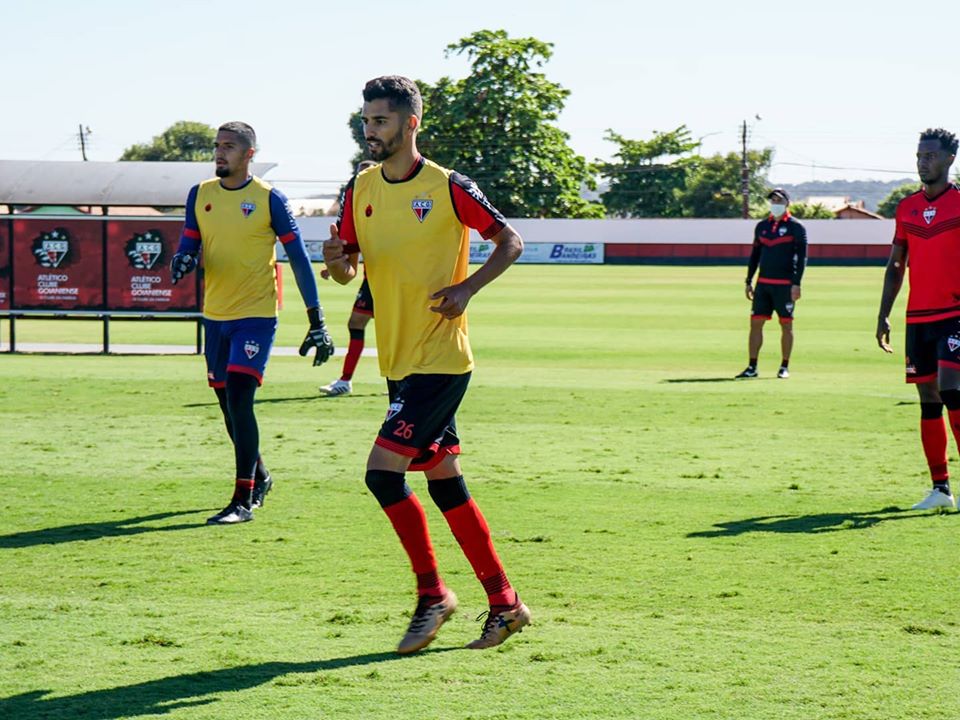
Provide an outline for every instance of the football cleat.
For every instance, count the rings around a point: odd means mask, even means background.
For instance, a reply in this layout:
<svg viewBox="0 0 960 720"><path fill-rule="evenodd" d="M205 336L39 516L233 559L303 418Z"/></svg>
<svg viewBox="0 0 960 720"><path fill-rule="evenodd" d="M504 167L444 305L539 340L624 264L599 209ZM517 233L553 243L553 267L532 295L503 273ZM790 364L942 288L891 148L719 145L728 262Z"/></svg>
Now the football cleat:
<svg viewBox="0 0 960 720"><path fill-rule="evenodd" d="M531 623L531 614L526 605L517 598L517 602L513 607L496 612L492 609L481 614L478 618L479 620L485 617L483 628L480 637L465 646L469 649L484 649L500 645L513 634L521 632L523 628Z"/></svg>
<svg viewBox="0 0 960 720"><path fill-rule="evenodd" d="M251 508L259 508L263 506L265 497L271 490L273 483L272 478L269 474L263 479L256 478L252 494Z"/></svg>
<svg viewBox="0 0 960 720"><path fill-rule="evenodd" d="M777 373L777 378L786 379L790 377L789 371L787 367L783 367L781 366Z"/></svg>
<svg viewBox="0 0 960 720"><path fill-rule="evenodd" d="M330 397L350 394L352 391L352 381L339 379L327 385L320 387L320 391Z"/></svg>
<svg viewBox="0 0 960 720"><path fill-rule="evenodd" d="M207 519L206 524L235 524L254 520L252 510L239 503L231 502L228 506L215 515Z"/></svg>
<svg viewBox="0 0 960 720"><path fill-rule="evenodd" d="M936 488L932 488L923 499L912 506L913 510L922 510L944 508L951 508L955 507L955 502L952 494L945 493Z"/></svg>
<svg viewBox="0 0 960 720"><path fill-rule="evenodd" d="M455 611L458 604L457 597L451 590L447 590L444 596L437 603L437 598L427 596L421 597L415 610L407 631L397 647L397 654L411 654L424 648L434 640L440 627Z"/></svg>
<svg viewBox="0 0 960 720"><path fill-rule="evenodd" d="M735 379L755 378L758 377L758 372L755 366L748 366L747 368L737 375L736 374Z"/></svg>

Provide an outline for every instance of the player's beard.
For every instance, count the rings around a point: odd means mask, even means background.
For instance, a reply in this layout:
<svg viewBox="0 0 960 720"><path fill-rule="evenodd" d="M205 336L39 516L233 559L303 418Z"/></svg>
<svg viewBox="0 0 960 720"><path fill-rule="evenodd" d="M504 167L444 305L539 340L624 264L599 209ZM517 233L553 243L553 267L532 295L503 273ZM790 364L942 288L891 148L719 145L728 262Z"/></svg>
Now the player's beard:
<svg viewBox="0 0 960 720"><path fill-rule="evenodd" d="M223 165L221 166L216 166L215 171L215 175L220 178L230 177L231 171L228 165Z"/></svg>
<svg viewBox="0 0 960 720"><path fill-rule="evenodd" d="M389 158L402 146L402 128L393 137L386 139L373 139L377 144L375 148L370 146L370 139L368 139L368 150L371 158L376 161L381 162Z"/></svg>

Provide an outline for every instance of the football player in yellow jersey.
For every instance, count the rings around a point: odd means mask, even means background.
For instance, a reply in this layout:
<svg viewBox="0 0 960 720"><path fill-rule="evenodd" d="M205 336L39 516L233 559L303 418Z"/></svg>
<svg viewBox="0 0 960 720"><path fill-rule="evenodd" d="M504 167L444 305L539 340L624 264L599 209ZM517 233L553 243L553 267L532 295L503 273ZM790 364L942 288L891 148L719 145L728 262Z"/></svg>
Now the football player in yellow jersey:
<svg viewBox="0 0 960 720"><path fill-rule="evenodd" d="M417 580L418 602L407 631L397 649L403 655L425 648L457 607L457 598L440 577L422 506L404 478L407 470L423 470L429 493L443 515L486 592L490 606L480 637L466 646L475 649L494 647L530 623L530 612L508 580L492 542L485 518L468 492L460 465L455 413L465 393L473 366L464 312L473 295L506 270L522 253L522 240L470 179L421 157L415 141L422 117L422 98L415 83L401 76L387 76L368 81L363 92L362 124L371 157L382 164L359 173L345 191L340 216L323 251L329 274L342 284L356 277L358 253L363 252L365 271L377 313L376 336L381 374L387 377L390 407L367 461L366 484L387 514L410 560ZM486 264L467 277L470 227L497 245Z"/></svg>
<svg viewBox="0 0 960 720"><path fill-rule="evenodd" d="M259 453L259 430L254 411L254 395L262 380L277 327L276 240L284 244L299 290L307 309L310 328L299 352L304 356L311 347L316 348L314 366L331 357L334 348L325 327L314 275L300 232L284 195L248 171L256 146L256 134L247 123L231 122L220 126L215 141L216 177L193 187L187 196L185 225L178 249L170 265L174 284L197 267L199 251L203 249L205 291L203 309L208 382L216 393L235 452L236 476L233 496L227 507L206 521L211 524L231 524L253 520L252 508L260 506L274 483Z"/></svg>

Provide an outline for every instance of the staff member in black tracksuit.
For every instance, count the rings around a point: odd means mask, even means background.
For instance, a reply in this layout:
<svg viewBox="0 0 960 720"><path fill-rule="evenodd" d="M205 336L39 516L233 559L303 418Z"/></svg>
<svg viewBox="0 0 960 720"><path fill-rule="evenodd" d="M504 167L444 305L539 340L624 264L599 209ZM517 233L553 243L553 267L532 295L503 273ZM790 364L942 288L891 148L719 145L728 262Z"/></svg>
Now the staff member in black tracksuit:
<svg viewBox="0 0 960 720"><path fill-rule="evenodd" d="M801 298L801 279L806 265L806 230L789 213L789 196L782 188L776 188L769 193L770 215L756 225L745 285L745 297L752 302L749 342L749 362L746 368L736 378L754 378L758 376L757 365L758 357L763 341L763 326L776 310L781 327L782 362L776 377L784 379L789 377L789 361L794 341L793 318L795 303ZM753 286L753 277L759 267L757 285Z"/></svg>

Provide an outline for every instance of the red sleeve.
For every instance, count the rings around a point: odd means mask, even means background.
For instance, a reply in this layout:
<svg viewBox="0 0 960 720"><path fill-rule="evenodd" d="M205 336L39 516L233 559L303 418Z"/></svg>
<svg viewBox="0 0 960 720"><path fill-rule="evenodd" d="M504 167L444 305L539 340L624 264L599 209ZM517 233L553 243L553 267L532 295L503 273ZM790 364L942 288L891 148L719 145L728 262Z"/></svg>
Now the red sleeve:
<svg viewBox="0 0 960 720"><path fill-rule="evenodd" d="M352 178L345 189L341 198L340 209L337 220L337 225L340 239L346 244L344 250L347 255L359 252L359 248L355 225L354 224L352 204L353 204L353 182Z"/></svg>
<svg viewBox="0 0 960 720"><path fill-rule="evenodd" d="M453 172L450 177L450 191L454 209L460 222L469 227L478 230L484 239L489 239L495 235L506 225L506 221L502 214L491 204L473 180L459 173Z"/></svg>
<svg viewBox="0 0 960 720"><path fill-rule="evenodd" d="M895 229L893 243L895 245L906 247L908 243L907 240L907 233L901 222L901 217L903 210L903 200L898 205L895 214Z"/></svg>

